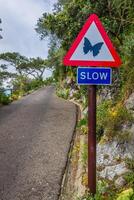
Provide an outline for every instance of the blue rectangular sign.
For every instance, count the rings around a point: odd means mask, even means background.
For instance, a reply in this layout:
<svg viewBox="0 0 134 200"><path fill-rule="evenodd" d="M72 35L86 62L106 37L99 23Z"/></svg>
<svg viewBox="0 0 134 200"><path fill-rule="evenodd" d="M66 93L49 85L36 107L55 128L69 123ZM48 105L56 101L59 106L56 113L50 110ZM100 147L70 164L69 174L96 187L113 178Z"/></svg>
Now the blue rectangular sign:
<svg viewBox="0 0 134 200"><path fill-rule="evenodd" d="M77 70L77 83L80 85L110 85L112 81L112 69L110 68L103 68L91 67L93 68L89 67L78 67Z"/></svg>

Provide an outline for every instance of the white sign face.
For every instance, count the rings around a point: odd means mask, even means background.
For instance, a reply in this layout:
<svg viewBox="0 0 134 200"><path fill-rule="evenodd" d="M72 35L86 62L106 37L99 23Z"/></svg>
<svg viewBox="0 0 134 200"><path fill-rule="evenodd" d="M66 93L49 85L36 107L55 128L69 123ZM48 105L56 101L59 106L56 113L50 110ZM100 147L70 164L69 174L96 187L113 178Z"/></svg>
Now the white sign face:
<svg viewBox="0 0 134 200"><path fill-rule="evenodd" d="M93 21L92 23L88 30L81 41L77 48L74 52L70 60L74 60L89 61L114 61L114 59L109 50L98 29L95 23ZM94 52L94 51L96 51L95 55ZM84 50L85 47L85 52Z"/></svg>

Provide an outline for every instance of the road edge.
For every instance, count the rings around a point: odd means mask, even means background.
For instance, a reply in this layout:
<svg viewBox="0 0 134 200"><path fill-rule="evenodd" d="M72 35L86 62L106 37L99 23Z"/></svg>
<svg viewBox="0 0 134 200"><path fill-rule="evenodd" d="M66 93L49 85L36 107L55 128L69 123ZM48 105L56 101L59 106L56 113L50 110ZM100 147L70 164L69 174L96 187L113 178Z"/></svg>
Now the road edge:
<svg viewBox="0 0 134 200"><path fill-rule="evenodd" d="M82 178L83 178L82 174L84 174L82 160L83 146L86 142L86 138L85 135L81 135L81 133L79 129L77 129L77 124L81 117L82 110L81 105L76 102L73 101L69 101L72 102L76 107L76 123L74 131L73 136L68 154L66 166L63 175L60 193L58 200L74 200L79 196L83 196L85 192L86 189L84 185L82 185Z"/></svg>

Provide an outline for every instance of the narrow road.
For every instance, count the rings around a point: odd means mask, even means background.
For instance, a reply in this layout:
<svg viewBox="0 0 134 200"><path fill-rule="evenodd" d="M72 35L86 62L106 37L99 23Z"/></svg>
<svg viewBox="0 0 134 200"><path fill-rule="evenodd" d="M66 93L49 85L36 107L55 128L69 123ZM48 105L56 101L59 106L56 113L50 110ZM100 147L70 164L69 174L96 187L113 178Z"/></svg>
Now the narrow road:
<svg viewBox="0 0 134 200"><path fill-rule="evenodd" d="M59 98L54 93L55 91L53 87L46 87L11 104L11 105L0 108L0 200L57 200L59 195L62 177L66 165L67 157L75 126L76 120L76 109L75 105Z"/></svg>

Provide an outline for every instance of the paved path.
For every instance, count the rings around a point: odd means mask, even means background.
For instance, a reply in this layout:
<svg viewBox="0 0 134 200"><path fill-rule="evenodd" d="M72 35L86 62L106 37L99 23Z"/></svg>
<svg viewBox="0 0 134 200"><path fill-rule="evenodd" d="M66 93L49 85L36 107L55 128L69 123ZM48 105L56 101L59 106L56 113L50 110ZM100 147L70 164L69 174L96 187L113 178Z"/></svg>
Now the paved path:
<svg viewBox="0 0 134 200"><path fill-rule="evenodd" d="M54 93L54 87L47 87L42 89L41 89L8 106L0 108L0 200L57 200L60 189L61 181L64 171L67 159L67 157L76 121L76 107L71 103L56 97Z"/></svg>

